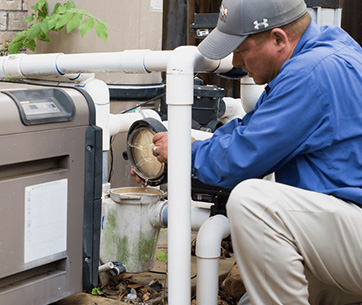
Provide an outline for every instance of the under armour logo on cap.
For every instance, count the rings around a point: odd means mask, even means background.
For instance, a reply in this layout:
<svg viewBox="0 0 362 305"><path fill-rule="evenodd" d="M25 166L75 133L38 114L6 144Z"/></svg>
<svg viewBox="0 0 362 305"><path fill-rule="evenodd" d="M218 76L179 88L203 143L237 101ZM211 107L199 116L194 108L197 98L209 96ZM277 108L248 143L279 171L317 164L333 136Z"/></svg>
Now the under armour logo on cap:
<svg viewBox="0 0 362 305"><path fill-rule="evenodd" d="M224 5L223 3L220 7L220 13L219 15L221 20L226 21L228 12L228 8L224 6Z"/></svg>
<svg viewBox="0 0 362 305"><path fill-rule="evenodd" d="M259 23L256 19L254 22L254 26L255 24L254 28L257 30L258 30L261 28L259 27L264 25L264 28L267 28L269 26L268 21L269 20L264 18L263 20L264 21Z"/></svg>

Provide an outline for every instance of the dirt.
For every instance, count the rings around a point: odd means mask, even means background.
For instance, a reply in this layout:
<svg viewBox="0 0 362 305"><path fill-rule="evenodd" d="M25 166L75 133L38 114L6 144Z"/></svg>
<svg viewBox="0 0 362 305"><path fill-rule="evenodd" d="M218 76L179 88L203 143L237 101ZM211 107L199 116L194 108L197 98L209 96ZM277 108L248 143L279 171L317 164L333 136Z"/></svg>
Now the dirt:
<svg viewBox="0 0 362 305"><path fill-rule="evenodd" d="M123 304L146 305L167 305L167 262L155 259L153 268L150 272L134 273L124 273L116 277L112 277L105 272L101 273L100 282L99 286L94 289L92 293L88 292L79 293L52 304L51 305L119 305ZM221 249L221 256L219 260L219 287L228 274L235 262L232 256L232 248L229 242L223 242ZM197 260L194 254L195 243L192 244L191 268L191 305L196 305ZM237 300L219 289L218 301L218 305L237 305ZM163 251L167 253L167 239L161 236L156 251Z"/></svg>
<svg viewBox="0 0 362 305"><path fill-rule="evenodd" d="M103 286L101 284L98 288L98 293L103 297L114 300L123 302L127 304L148 305L167 305L167 263L162 260L156 262L153 271L137 274L124 274L118 278L111 278L108 284ZM219 280L220 284L226 276L233 264L232 253L231 255L232 249L230 242L223 242L223 246L221 247L220 268ZM196 265L194 252L195 246L195 242L192 245L192 280L191 278L192 305L196 305L196 287L197 275L195 265ZM218 305L232 305L237 304L237 300L225 293L220 288L218 298L219 296ZM158 249L166 250L161 244ZM221 268L223 264L225 268Z"/></svg>

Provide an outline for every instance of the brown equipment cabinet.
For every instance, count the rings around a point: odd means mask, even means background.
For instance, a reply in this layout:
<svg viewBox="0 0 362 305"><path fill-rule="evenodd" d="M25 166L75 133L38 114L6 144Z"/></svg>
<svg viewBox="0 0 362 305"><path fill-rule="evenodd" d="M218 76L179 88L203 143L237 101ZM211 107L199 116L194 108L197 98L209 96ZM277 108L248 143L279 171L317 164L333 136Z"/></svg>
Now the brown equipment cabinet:
<svg viewBox="0 0 362 305"><path fill-rule="evenodd" d="M95 111L93 101L86 92L76 88L56 87L7 82L0 82L0 262L0 305L21 304L35 305L48 304L85 289L90 289L97 285L98 273L100 221L101 206L102 152L101 129L95 126Z"/></svg>

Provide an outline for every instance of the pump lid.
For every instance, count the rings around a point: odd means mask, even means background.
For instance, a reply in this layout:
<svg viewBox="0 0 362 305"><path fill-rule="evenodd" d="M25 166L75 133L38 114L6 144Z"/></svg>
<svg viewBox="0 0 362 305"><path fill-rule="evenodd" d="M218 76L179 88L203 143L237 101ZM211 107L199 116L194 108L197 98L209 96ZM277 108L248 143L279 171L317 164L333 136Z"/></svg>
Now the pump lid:
<svg viewBox="0 0 362 305"><path fill-rule="evenodd" d="M167 167L165 163L160 163L152 153L152 149L154 145L152 141L154 135L159 132L167 131L163 124L154 118L145 118L137 121L132 124L128 132L127 139L127 153L129 162L136 173L146 185L156 186L167 182Z"/></svg>

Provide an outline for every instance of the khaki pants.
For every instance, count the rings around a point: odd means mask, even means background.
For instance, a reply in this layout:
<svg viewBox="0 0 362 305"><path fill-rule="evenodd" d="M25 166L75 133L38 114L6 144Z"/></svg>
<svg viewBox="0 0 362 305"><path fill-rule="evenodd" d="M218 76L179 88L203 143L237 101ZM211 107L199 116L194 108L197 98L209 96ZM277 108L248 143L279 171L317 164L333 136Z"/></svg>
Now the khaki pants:
<svg viewBox="0 0 362 305"><path fill-rule="evenodd" d="M279 304L286 305L303 305L307 304L332 305L359 304L362 300L362 208L334 197L289 186L265 180L253 179L240 183L232 192L226 207L231 226L231 234L235 256L243 280L252 304L257 305Z"/></svg>

